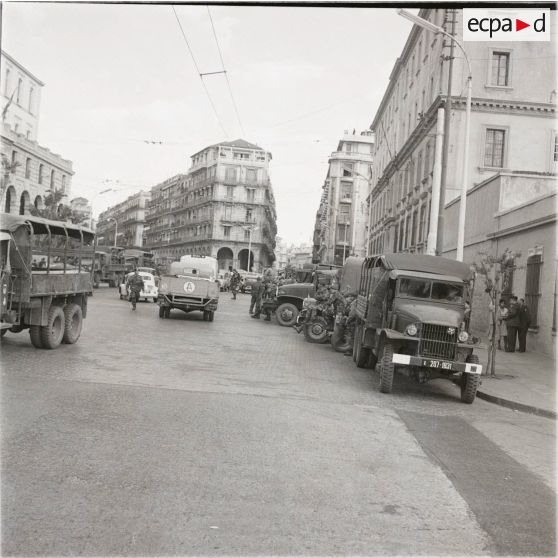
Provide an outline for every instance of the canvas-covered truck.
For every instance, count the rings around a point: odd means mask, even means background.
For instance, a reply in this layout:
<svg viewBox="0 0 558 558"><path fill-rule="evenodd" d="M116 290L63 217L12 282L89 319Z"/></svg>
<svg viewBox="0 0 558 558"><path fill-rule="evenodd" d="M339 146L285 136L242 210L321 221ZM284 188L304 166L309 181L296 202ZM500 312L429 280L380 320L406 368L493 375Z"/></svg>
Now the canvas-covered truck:
<svg viewBox="0 0 558 558"><path fill-rule="evenodd" d="M194 256L188 255L182 257L180 261L171 263L168 272L161 276L158 294L159 318L169 318L171 309L178 309L187 313L193 311L202 311L204 321L213 321L215 312L217 308L220 289L218 279L218 264L216 259L208 256Z"/></svg>
<svg viewBox="0 0 558 558"><path fill-rule="evenodd" d="M92 294L92 266L95 234L91 230L67 223L23 215L0 214L0 329L2 336L8 331L16 333L29 328L31 342L35 348L55 349L62 343L72 344L77 342L81 333L83 320L87 312L87 297Z"/></svg>
<svg viewBox="0 0 558 558"><path fill-rule="evenodd" d="M105 246L97 246L95 252L93 280L93 287L98 288L101 282L108 283L109 287L116 287L120 285L127 272L127 266L126 266L122 248Z"/></svg>
<svg viewBox="0 0 558 558"><path fill-rule="evenodd" d="M353 358L359 367L377 368L380 378L380 391L388 394L392 389L394 372L396 368L422 383L435 378L447 378L460 385L462 402L472 403L475 398L482 370L478 357L473 351L475 343L466 328L470 318L473 275L470 266L461 262L440 257L397 253L369 257L364 260L356 306L356 322L353 351Z"/></svg>

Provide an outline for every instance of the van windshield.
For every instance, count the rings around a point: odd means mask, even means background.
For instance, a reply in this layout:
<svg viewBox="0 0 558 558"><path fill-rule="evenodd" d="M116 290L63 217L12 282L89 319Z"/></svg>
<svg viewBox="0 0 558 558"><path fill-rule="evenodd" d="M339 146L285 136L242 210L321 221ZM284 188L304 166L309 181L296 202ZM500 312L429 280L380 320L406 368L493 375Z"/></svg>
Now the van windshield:
<svg viewBox="0 0 558 558"><path fill-rule="evenodd" d="M464 286L459 284L442 282L416 278L400 278L398 294L402 297L410 298L429 299L444 302L461 303L464 299Z"/></svg>

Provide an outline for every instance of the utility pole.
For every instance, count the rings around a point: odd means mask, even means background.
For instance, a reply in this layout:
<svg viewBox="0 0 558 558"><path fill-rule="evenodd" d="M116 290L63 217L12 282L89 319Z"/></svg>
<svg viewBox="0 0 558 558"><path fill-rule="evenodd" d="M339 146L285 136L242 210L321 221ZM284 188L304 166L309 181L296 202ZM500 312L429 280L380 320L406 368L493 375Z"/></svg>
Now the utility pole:
<svg viewBox="0 0 558 558"><path fill-rule="evenodd" d="M447 170L449 153L450 135L449 136L452 105L451 93L452 95L452 79L453 71L454 49L455 41L450 39L450 46L448 74L448 83L445 107L444 126L444 140L442 158L441 181L440 190L438 220L438 231L436 243L436 255L441 256L443 252L444 232L445 221L444 220L445 196L447 177ZM450 9L451 15L451 36L455 35L456 12L454 9Z"/></svg>
<svg viewBox="0 0 558 558"><path fill-rule="evenodd" d="M427 240L427 255L436 255L436 247L440 232L438 228L439 222L438 216L439 208L439 202L441 186L441 176L442 148L444 141L444 108L440 107L437 113L437 126L435 146L434 161L433 177L431 201L430 225Z"/></svg>

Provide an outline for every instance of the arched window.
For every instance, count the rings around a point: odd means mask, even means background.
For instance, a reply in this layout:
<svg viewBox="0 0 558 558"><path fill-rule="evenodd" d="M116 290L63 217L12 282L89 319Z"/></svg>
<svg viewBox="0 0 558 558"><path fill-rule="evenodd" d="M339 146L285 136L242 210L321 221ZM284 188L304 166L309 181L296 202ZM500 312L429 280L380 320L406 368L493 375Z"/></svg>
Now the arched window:
<svg viewBox="0 0 558 558"><path fill-rule="evenodd" d="M40 163L39 168L38 183L43 185L43 181L44 165Z"/></svg>
<svg viewBox="0 0 558 558"><path fill-rule="evenodd" d="M27 157L26 161L25 174L25 178L28 179L30 178L31 164L31 159Z"/></svg>
<svg viewBox="0 0 558 558"><path fill-rule="evenodd" d="M53 189L54 189L54 184L55 174L54 170L51 170L50 179L50 188Z"/></svg>

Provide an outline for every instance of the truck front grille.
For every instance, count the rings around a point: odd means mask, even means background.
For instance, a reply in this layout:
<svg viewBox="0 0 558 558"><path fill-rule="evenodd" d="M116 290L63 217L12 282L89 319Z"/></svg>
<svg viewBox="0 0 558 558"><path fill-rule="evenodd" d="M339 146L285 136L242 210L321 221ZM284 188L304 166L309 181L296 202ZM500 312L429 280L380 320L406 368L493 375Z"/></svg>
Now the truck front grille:
<svg viewBox="0 0 558 558"><path fill-rule="evenodd" d="M438 358L454 360L456 348L458 328L448 328L448 326L444 326L432 324L422 324L421 338L419 345L419 355L426 357ZM448 329L453 329L453 334L448 333Z"/></svg>

